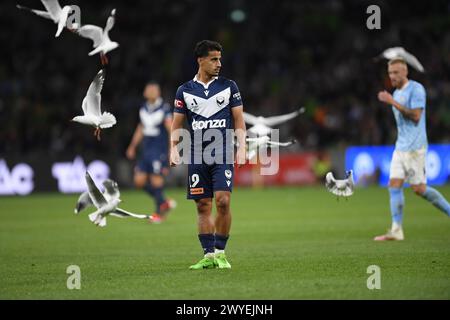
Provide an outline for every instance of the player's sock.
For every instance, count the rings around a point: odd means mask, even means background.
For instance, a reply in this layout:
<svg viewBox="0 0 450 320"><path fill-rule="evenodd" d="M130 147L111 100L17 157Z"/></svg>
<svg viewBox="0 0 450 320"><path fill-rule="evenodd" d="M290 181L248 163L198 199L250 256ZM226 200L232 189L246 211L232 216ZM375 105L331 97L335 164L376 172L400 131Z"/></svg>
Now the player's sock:
<svg viewBox="0 0 450 320"><path fill-rule="evenodd" d="M154 197L154 190L153 186L149 183L147 183L144 187L143 189L151 196Z"/></svg>
<svg viewBox="0 0 450 320"><path fill-rule="evenodd" d="M157 213L160 213L160 206L165 202L165 198L163 192L163 187L153 187L155 200L156 200L157 209Z"/></svg>
<svg viewBox="0 0 450 320"><path fill-rule="evenodd" d="M159 214L160 212L160 207L157 200L156 201L155 188L149 183L148 183L144 186L144 190L152 197L155 198L156 202L155 200L156 206L155 213Z"/></svg>
<svg viewBox="0 0 450 320"><path fill-rule="evenodd" d="M393 226L401 226L402 224L404 201L403 189L401 188L389 188L390 198L390 206Z"/></svg>
<svg viewBox="0 0 450 320"><path fill-rule="evenodd" d="M215 248L218 250L222 250L222 252L225 250L226 244L229 237L230 236L226 236L222 235L216 233L215 236Z"/></svg>
<svg viewBox="0 0 450 320"><path fill-rule="evenodd" d="M198 237L202 247L205 255L214 253L214 238L215 240L214 234L199 234Z"/></svg>
<svg viewBox="0 0 450 320"><path fill-rule="evenodd" d="M422 195L423 198L430 202L436 207L440 210L447 214L449 217L450 215L450 206L449 202L445 199L441 193L435 189L431 187L427 186L425 191Z"/></svg>

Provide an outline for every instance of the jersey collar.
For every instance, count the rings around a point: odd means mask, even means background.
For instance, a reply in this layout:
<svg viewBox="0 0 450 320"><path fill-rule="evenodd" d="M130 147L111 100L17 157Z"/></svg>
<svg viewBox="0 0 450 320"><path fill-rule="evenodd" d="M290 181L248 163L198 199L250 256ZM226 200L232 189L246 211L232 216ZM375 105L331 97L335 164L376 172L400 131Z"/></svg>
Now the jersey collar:
<svg viewBox="0 0 450 320"><path fill-rule="evenodd" d="M198 74L196 74L193 79L193 81L198 83L202 85L205 89L208 89L209 85L217 79L219 78L217 76L212 78L209 82L205 84L206 83L204 83L199 80L198 81L197 75Z"/></svg>
<svg viewBox="0 0 450 320"><path fill-rule="evenodd" d="M145 104L147 109L149 110L153 110L157 108L161 105L163 100L162 97L158 97L160 98L157 98L153 104L150 104L147 100Z"/></svg>
<svg viewBox="0 0 450 320"><path fill-rule="evenodd" d="M400 91L402 91L408 87L410 82L410 80L406 80L408 81L401 87L403 88L400 88Z"/></svg>

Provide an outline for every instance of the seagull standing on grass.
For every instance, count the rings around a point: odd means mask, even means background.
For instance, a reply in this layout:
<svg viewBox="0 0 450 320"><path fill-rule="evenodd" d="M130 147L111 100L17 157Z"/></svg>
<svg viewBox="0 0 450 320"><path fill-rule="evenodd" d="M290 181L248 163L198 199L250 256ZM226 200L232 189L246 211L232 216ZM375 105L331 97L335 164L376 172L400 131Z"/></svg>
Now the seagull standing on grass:
<svg viewBox="0 0 450 320"><path fill-rule="evenodd" d="M108 17L106 25L104 29L100 27L93 25L84 25L80 27L75 32L82 37L87 38L93 41L93 45L94 49L87 55L91 56L99 53L100 55L102 65L107 65L109 62L106 53L107 53L117 48L120 45L116 42L112 41L109 37L109 31L113 28L115 21L115 15L116 9L113 9L109 17Z"/></svg>
<svg viewBox="0 0 450 320"><path fill-rule="evenodd" d="M87 207L94 205L98 209L89 215L89 220L98 226L102 227L106 226L106 216L109 215L123 218L128 217L132 217L140 219L149 219L150 217L146 215L135 214L118 208L118 204L121 202L120 197L120 192L117 183L109 179L104 181L103 185L105 189L103 193L98 189L88 172L86 172L86 183L89 190L81 194L76 205L75 212L77 214Z"/></svg>
<svg viewBox="0 0 450 320"><path fill-rule="evenodd" d="M57 31L54 37L59 37L59 36L66 25L68 16L72 9L71 6L65 6L62 8L57 0L41 0L42 4L46 7L46 11L32 9L17 4L17 8L29 11L35 14L44 18L52 20L56 24L58 25Z"/></svg>
<svg viewBox="0 0 450 320"><path fill-rule="evenodd" d="M326 176L326 181L325 185L328 190L329 191L334 194L338 196L348 197L352 195L354 191L354 187L353 174L351 170L346 172L346 178L342 180L339 180L335 179L332 172L328 172Z"/></svg>
<svg viewBox="0 0 450 320"><path fill-rule="evenodd" d="M306 108L301 108L294 112L287 114L278 116L268 117L267 118L260 116L257 117L248 113L244 112L244 119L246 123L253 125L254 126L247 130L248 132L258 136L265 136L271 133L271 127L277 125L281 124L296 117L304 112Z"/></svg>
<svg viewBox="0 0 450 320"><path fill-rule="evenodd" d="M90 85L87 94L83 100L82 104L82 108L84 115L75 117L71 120L77 122L84 124L89 125L96 127L94 134L100 141L100 135L101 129L109 128L116 124L116 118L111 113L105 112L101 113L101 92L103 85L105 77L105 72L102 68L98 73L93 81Z"/></svg>

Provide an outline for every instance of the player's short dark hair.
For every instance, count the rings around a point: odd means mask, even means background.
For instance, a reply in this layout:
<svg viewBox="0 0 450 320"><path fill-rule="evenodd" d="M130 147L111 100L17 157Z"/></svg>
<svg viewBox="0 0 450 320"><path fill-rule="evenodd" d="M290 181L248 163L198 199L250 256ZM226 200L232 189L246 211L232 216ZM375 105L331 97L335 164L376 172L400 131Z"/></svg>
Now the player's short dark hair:
<svg viewBox="0 0 450 320"><path fill-rule="evenodd" d="M198 42L195 47L194 52L196 58L209 56L208 55L211 50L212 51L217 51L222 52L222 46L217 42L209 40L203 40L199 42Z"/></svg>
<svg viewBox="0 0 450 320"><path fill-rule="evenodd" d="M150 80L146 82L145 87L150 86L148 85L153 85L160 86L158 82L155 80Z"/></svg>

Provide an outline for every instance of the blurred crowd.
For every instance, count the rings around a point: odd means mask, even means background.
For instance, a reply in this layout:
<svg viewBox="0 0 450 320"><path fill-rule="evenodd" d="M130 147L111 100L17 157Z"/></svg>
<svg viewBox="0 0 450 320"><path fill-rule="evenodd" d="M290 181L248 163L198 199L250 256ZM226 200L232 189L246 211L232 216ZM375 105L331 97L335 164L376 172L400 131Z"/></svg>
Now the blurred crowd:
<svg viewBox="0 0 450 320"><path fill-rule="evenodd" d="M49 21L17 9L13 1L1 1L0 6L0 154L29 155L42 153L53 155L102 152L106 154L123 156L138 120L138 109L143 102L142 89L148 80L160 81L164 98L171 102L178 86L193 77L197 69L192 50L196 42L206 38L218 41L224 46L222 75L235 80L240 88L246 111L253 114L267 116L286 113L305 105L307 113L282 126L281 139L296 138L300 143L293 150L321 150L340 145L393 144L397 135L391 109L377 101L377 92L384 89L392 91L386 72L386 61L375 58L387 47L402 46L418 57L427 71L422 74L410 68L410 77L424 84L427 91L427 126L430 143L450 143L450 137L450 22L450 4L446 1L433 1L426 4L419 2L400 3L392 1L247 1L239 0L221 1L171 0L149 1L88 1L76 0L69 3L81 6L81 23L104 26L111 9L117 8L116 23L110 34L111 38L120 43L120 47L109 54L110 63L106 70L106 78L102 94L102 107L116 115L119 124L103 132L101 144L97 142L91 129L69 121L81 113L82 100L91 82L101 66L98 56L88 57L92 43L68 31L55 39L56 25ZM381 9L381 30L369 30L366 26L366 7L377 2ZM43 8L39 1L19 0L21 4L35 8Z"/></svg>

